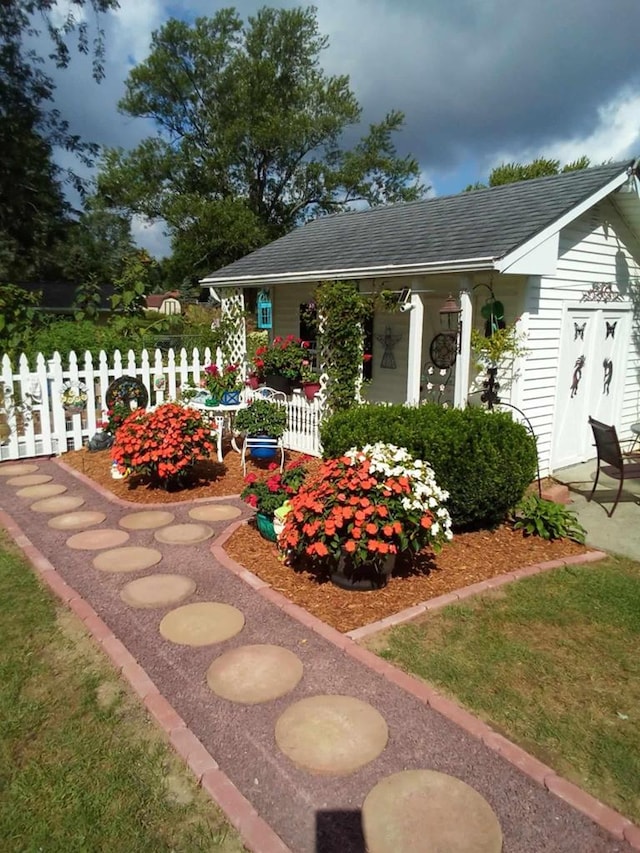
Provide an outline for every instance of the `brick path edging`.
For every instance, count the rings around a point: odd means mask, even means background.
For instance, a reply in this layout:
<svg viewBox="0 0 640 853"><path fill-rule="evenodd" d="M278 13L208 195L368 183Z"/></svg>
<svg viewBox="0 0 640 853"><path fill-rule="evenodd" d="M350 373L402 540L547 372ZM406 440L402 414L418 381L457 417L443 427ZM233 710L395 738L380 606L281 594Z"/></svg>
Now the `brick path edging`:
<svg viewBox="0 0 640 853"><path fill-rule="evenodd" d="M382 619L345 633L352 639L358 641L384 630L407 622L426 612L439 610L446 606L476 595L495 589L520 579L565 566L594 562L604 559L608 556L604 551L592 550L582 554L534 564L499 575L423 602Z"/></svg>
<svg viewBox="0 0 640 853"><path fill-rule="evenodd" d="M640 851L640 828L618 812L601 802L495 731L486 723L424 682L399 669L358 644L353 637L354 632L343 634L286 598L228 555L223 545L246 520L239 519L228 526L213 542L210 547L213 556L219 563L248 584L260 595L364 665L406 691L423 703L447 718L500 755L554 795L568 803L619 840L624 840L635 850ZM412 618L428 609L433 610L512 581L565 565L596 561L608 556L605 552L592 551L585 554L533 565L431 600L429 607L418 605L372 625L380 626L383 622L385 628ZM399 616L406 616L395 622L388 622Z"/></svg>
<svg viewBox="0 0 640 853"><path fill-rule="evenodd" d="M83 623L88 633L141 700L150 715L206 793L218 806L240 835L243 843L253 853L292 853L289 849L221 769L213 757L159 690L146 672L90 605L64 580L55 568L27 537L9 514L0 508L0 526L6 530L20 549L40 579Z"/></svg>

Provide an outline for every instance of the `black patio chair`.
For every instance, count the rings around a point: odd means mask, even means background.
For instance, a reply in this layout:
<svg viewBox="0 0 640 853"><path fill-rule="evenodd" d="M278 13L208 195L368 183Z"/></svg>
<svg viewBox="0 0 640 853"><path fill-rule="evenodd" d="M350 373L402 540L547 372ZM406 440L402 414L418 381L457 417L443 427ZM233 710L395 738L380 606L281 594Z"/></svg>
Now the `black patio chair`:
<svg viewBox="0 0 640 853"><path fill-rule="evenodd" d="M595 492L599 478L602 464L606 463L611 468L604 473L619 480L619 485L613 506L607 513L608 517L612 516L618 504L624 483L625 475L635 478L640 478L640 469L631 471L625 471L629 466L624 464L630 462L640 462L640 452L629 452L625 453L622 451L615 426L605 424L589 416L589 423L593 432L597 454L597 469L593 487L586 501L591 501Z"/></svg>

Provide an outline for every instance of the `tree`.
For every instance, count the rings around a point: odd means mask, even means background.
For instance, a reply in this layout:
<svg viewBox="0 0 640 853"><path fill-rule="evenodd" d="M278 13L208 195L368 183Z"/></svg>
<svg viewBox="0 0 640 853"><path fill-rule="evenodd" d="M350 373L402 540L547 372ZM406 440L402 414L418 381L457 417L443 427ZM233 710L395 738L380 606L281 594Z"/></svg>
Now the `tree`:
<svg viewBox="0 0 640 853"><path fill-rule="evenodd" d="M82 286L91 278L100 284L112 282L122 274L127 259L136 249L131 233L130 222L126 217L105 209L99 198L91 197L85 200L84 210L80 217L68 226L66 238L60 249L58 263L64 279Z"/></svg>
<svg viewBox="0 0 640 853"><path fill-rule="evenodd" d="M329 42L318 31L314 7L289 9L262 9L244 24L233 9L222 9L212 18L198 18L193 25L172 19L153 35L150 56L130 73L120 109L130 116L152 118L158 131L131 152L108 151L98 185L111 204L152 219L165 219L173 236L174 268L193 282L213 267L231 261L313 217L346 209L354 201L372 205L419 198L423 193L416 159L398 156L391 137L403 126L404 115L392 110L348 151L340 144L345 131L361 122L361 110L345 76L326 76L318 60Z"/></svg>
<svg viewBox="0 0 640 853"><path fill-rule="evenodd" d="M59 27L54 24L50 14L56 5L49 0L4 0L0 6L0 200L0 277L16 279L53 274L51 267L56 244L64 235L68 211L63 195L62 182L71 179L78 187L81 183L69 171L63 172L53 163L53 148L64 148L86 159L96 152L95 147L84 143L70 131L68 124L52 105L55 88L52 78L42 68L43 58L25 44L26 40L42 33L35 25L39 22L49 38L51 50L49 55L60 69L66 67L71 59L67 37L75 31L79 51L86 53L94 51L94 75L98 80L102 75L103 39L100 30L90 46L88 27L80 14L84 7L91 8L98 16L109 9L117 8L117 0L72 0L65 20Z"/></svg>
<svg viewBox="0 0 640 853"><path fill-rule="evenodd" d="M574 161L566 164L561 169L559 160L553 160L545 158L537 158L529 163L523 164L515 163L503 164L493 169L489 177L489 186L493 187L562 173L589 168L590 162L589 157L583 156ZM487 188L486 184L477 183L466 187L465 191Z"/></svg>

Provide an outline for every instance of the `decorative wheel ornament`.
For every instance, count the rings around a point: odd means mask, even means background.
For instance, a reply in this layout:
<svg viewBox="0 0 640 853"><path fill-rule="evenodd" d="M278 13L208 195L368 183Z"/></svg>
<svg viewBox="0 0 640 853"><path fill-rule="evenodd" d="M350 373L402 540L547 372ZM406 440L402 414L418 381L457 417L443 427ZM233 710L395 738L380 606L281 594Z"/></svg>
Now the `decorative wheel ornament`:
<svg viewBox="0 0 640 853"><path fill-rule="evenodd" d="M117 405L123 405L132 410L139 408L146 408L149 401L149 396L146 388L142 382L135 377L127 376L122 376L110 384L106 391L105 398L107 409L111 410Z"/></svg>
<svg viewBox="0 0 640 853"><path fill-rule="evenodd" d="M436 335L433 339L430 345L430 357L433 364L440 369L447 369L453 366L457 357L457 337L455 333L448 333L444 332Z"/></svg>

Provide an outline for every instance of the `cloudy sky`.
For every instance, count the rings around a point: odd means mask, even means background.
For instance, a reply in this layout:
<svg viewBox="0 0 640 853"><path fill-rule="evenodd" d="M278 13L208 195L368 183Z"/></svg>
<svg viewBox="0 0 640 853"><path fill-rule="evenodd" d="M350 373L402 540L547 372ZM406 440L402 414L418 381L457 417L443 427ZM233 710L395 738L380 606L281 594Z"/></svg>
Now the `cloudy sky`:
<svg viewBox="0 0 640 853"><path fill-rule="evenodd" d="M319 28L331 41L322 61L326 72L350 75L351 87L364 110L364 122L377 121L390 109L401 109L406 115L405 131L396 140L399 153L411 153L420 161L424 180L438 196L457 192L475 180L485 180L492 167L503 162L523 162L542 155L566 162L585 154L596 164L640 155L640 60L638 56L640 0L316 0ZM81 56L58 78L57 105L82 137L107 146L133 147L153 129L143 120L121 116L116 109L129 69L147 56L151 33L172 16L192 20L230 4L201 0L120 0L121 9L104 20L107 46L106 78L99 86L92 81L89 63ZM137 223L138 240L159 255L167 245L160 226L144 228ZM259 3L239 0L234 5L244 17L263 5L289 7L304 4L288 2Z"/></svg>

